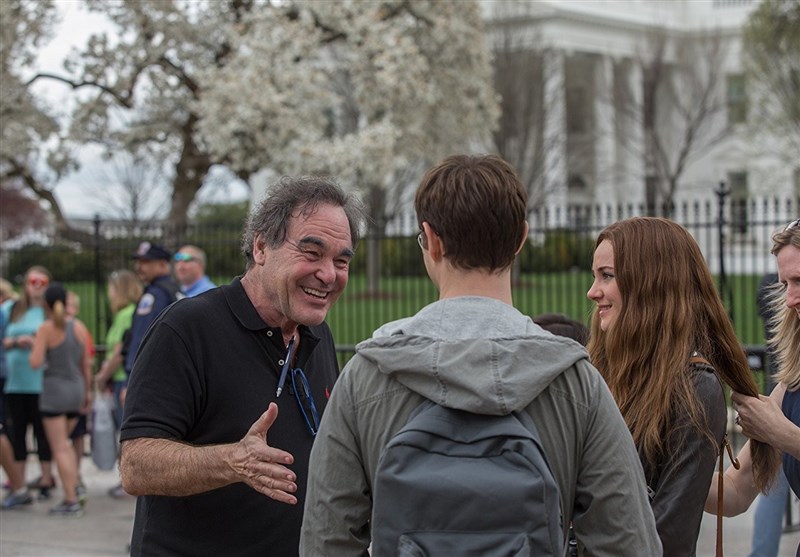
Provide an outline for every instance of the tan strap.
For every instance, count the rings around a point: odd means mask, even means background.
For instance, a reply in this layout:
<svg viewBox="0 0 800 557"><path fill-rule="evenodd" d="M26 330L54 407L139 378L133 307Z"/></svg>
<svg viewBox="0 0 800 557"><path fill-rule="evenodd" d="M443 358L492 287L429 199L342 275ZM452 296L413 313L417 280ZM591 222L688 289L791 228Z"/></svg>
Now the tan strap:
<svg viewBox="0 0 800 557"><path fill-rule="evenodd" d="M726 433L723 438L722 446L720 446L719 459L718 488L717 517L716 557L723 557L723 521L724 477L724 454L726 450L733 467L738 470L740 466L739 460L734 457L732 448L729 442Z"/></svg>
<svg viewBox="0 0 800 557"><path fill-rule="evenodd" d="M716 545L716 557L723 557L723 530L724 484L724 456L726 449L734 468L738 470L740 467L738 460L734 457L733 452L726 433L723 438L719 451L718 478L718 483L717 518ZM700 356L692 356L689 360L690 365L701 365L713 367L709 361Z"/></svg>
<svg viewBox="0 0 800 557"><path fill-rule="evenodd" d="M724 467L723 462L725 449L723 447L728 446L727 433L723 439L723 443L720 448L719 455L718 491L717 512L716 550L716 557L723 557L723 509L724 487Z"/></svg>
<svg viewBox="0 0 800 557"><path fill-rule="evenodd" d="M740 469L740 464L737 458L734 457L732 448L730 444L727 439L727 433L723 440L723 444L727 451L732 464L735 469L738 470Z"/></svg>
<svg viewBox="0 0 800 557"><path fill-rule="evenodd" d="M712 365L709 361L704 358L700 356L692 356L689 360L690 365L691 364L697 364L709 366L709 367L713 367Z"/></svg>

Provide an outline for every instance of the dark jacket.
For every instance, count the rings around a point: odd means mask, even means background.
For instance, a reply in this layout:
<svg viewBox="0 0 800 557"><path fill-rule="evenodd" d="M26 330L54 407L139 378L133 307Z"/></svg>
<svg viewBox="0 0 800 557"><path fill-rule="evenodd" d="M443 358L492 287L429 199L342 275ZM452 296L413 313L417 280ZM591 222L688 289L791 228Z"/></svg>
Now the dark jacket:
<svg viewBox="0 0 800 557"><path fill-rule="evenodd" d="M696 393L704 411L707 427L714 440L713 444L706 434L692 426L687 416L676 416L673 421L675 425L669 435L669 446L674 449L653 467L642 458L643 466L651 495L651 503L663 549L663 555L671 557L694 557L706 498L726 429L727 419L726 403L721 383L711 367L698 366L692 368Z"/></svg>

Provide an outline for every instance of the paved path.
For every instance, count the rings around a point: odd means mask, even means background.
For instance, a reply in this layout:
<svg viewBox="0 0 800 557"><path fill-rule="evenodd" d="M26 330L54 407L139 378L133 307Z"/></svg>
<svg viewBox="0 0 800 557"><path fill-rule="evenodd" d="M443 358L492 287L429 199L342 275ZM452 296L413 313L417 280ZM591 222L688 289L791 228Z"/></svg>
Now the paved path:
<svg viewBox="0 0 800 557"><path fill-rule="evenodd" d="M98 471L89 458L85 458L82 464L82 474L88 490L88 502L85 515L76 519L52 517L47 514L48 509L60 500L61 492L55 489L51 501L38 502L18 510L0 511L0 557L117 557L127 555L126 549L130 536L134 512L134 500L113 500L105 492L119 481L116 472ZM752 510L742 516L724 520L724 548L726 557L748 557L752 527ZM715 517L705 514L698 546L698 557L713 557L715 542ZM783 535L779 557L793 557L800 541L800 531ZM33 460L27 468L29 475L35 476L38 472L38 465ZM795 504L795 523L800 522L800 505Z"/></svg>
<svg viewBox="0 0 800 557"><path fill-rule="evenodd" d="M48 515L48 510L62 499L62 491L55 489L51 499L17 509L0 511L0 557L114 557L126 555L134 516L135 499L115 500L107 495L107 490L118 483L117 471L98 471L89 458L84 458L82 465L82 476L88 492L88 500L84 516L80 518L53 517ZM38 465L33 457L25 470L30 477L38 476Z"/></svg>

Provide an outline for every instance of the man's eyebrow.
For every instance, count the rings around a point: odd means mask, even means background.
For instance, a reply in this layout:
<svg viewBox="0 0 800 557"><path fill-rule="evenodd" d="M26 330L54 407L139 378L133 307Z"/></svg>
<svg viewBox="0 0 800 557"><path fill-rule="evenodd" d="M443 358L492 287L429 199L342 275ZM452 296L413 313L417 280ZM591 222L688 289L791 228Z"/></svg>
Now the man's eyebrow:
<svg viewBox="0 0 800 557"><path fill-rule="evenodd" d="M321 239L317 237L311 236L301 238L298 242L299 246L310 244L314 245L324 250L327 247L325 242ZM354 255L354 251L350 248L346 248L339 253L340 256L344 256L352 258Z"/></svg>

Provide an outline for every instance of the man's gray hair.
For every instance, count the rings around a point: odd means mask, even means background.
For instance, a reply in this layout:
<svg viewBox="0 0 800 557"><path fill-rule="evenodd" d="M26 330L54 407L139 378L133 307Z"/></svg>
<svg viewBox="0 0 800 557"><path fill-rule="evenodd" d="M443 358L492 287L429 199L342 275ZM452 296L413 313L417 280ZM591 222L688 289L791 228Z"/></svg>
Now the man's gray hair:
<svg viewBox="0 0 800 557"><path fill-rule="evenodd" d="M349 223L353 251L360 237L360 229L366 217L363 205L357 197L344 191L331 176L305 176L295 177L285 176L269 188L266 194L249 216L242 237L241 248L246 260L246 268L250 269L253 264L253 246L255 239L260 235L272 249L277 248L286 240L289 219L298 213L309 216L319 205L331 205L343 208Z"/></svg>

